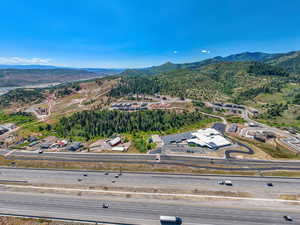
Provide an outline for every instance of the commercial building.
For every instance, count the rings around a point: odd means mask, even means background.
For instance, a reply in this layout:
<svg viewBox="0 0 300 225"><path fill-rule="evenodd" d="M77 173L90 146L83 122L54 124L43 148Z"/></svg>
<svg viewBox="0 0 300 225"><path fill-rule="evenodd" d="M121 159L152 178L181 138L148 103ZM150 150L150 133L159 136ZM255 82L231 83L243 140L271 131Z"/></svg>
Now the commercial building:
<svg viewBox="0 0 300 225"><path fill-rule="evenodd" d="M211 149L217 149L221 147L223 147L231 145L231 141L230 143L227 139L222 136L220 132L212 128L208 128L204 129L201 129L196 132L190 134L194 137L186 141L189 143L195 144L201 147L207 147Z"/></svg>
<svg viewBox="0 0 300 225"><path fill-rule="evenodd" d="M169 144L180 143L189 139L193 138L192 134L190 133L192 132L186 132L184 133L177 134L164 136L163 135L162 139L164 143L164 144L168 145Z"/></svg>

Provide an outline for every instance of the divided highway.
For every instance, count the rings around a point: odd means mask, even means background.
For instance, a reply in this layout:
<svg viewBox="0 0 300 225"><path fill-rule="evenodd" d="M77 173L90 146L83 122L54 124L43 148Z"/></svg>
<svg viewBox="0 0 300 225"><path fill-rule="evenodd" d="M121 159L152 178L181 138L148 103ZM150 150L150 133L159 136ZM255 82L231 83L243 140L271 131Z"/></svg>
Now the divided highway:
<svg viewBox="0 0 300 225"><path fill-rule="evenodd" d="M159 215L176 215L182 218L184 225L262 225L267 224L271 225L294 224L300 224L300 214L291 212L288 214L293 217L294 222L288 222L283 219L283 215L286 215L286 212L263 210L249 210L211 207L196 205L167 204L162 201L159 203L149 200L143 201L133 201L129 199L120 199L94 198L59 195L31 194L27 193L0 193L0 209L1 213L9 213L38 216L56 217L96 221L100 222L136 225L159 225ZM109 202L110 206L107 210L102 207L103 202Z"/></svg>
<svg viewBox="0 0 300 225"><path fill-rule="evenodd" d="M0 183L11 183L24 184L36 186L48 186L91 188L91 187L103 189L104 187L113 189L110 190L118 190L131 191L136 190L146 192L154 192L159 190L163 193L170 193L170 189L177 193L194 193L197 189L197 193L212 194L219 192L233 191L239 193L247 193L248 196L253 196L263 198L280 198L280 195L292 194L296 195L300 194L300 179L292 178L258 177L244 176L225 176L203 175L190 175L184 174L180 175L157 173L132 173L124 172L117 178L114 176L119 174L115 172L110 172L105 176L105 172L87 171L65 170L36 169L14 168L10 168L0 167ZM222 180L231 180L234 186L219 185L218 182ZM272 187L267 186L268 183L273 183ZM0 191L2 190L0 184Z"/></svg>

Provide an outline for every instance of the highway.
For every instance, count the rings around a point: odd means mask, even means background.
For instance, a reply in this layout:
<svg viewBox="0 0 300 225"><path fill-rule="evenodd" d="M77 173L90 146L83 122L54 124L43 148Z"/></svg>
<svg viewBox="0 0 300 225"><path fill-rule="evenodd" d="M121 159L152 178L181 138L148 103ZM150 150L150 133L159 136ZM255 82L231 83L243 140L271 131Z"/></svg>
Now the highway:
<svg viewBox="0 0 300 225"><path fill-rule="evenodd" d="M233 193L242 193L247 196L274 199L279 199L281 195L300 195L300 179L292 178L287 178L239 176L225 176L203 175L193 175L181 174L181 175L157 173L131 173L123 172L120 177L115 178L116 172L111 172L107 175L103 172L87 171L65 170L37 169L11 168L2 168L0 170L0 183L22 183L34 186L48 186L89 188L92 187L102 189L131 191L135 190L154 193L158 191L169 194L171 189L173 193L195 193L196 189L198 194L218 194L223 192ZM219 185L218 182L222 180L231 180L234 186ZM273 187L267 186L267 183L272 183ZM0 184L0 191L5 189Z"/></svg>
<svg viewBox="0 0 300 225"><path fill-rule="evenodd" d="M110 198L100 197L96 198L80 197L61 195L35 194L29 193L0 193L0 213L10 213L40 216L68 218L73 219L94 220L100 222L106 222L122 224L151 225L156 225L160 224L159 219L159 215L175 215L181 217L184 225L260 225L267 224L271 225L292 224L300 224L300 215L296 212L287 212L263 210L250 210L242 209L222 208L203 206L198 204L184 205L162 201L159 203L155 201L138 201L127 199ZM283 216L288 214L293 217L294 222L288 222L283 219ZM110 206L108 209L103 209L102 204L107 201Z"/></svg>
<svg viewBox="0 0 300 225"><path fill-rule="evenodd" d="M290 160L282 161L277 161L237 159L216 158L200 157L176 155L161 155L159 163L155 159L155 155L147 154L108 154L86 153L45 152L42 154L38 154L37 152L21 151L0 150L0 154L11 160L44 160L78 162L100 162L123 163L159 164L185 166L197 168L221 170L237 171L274 170L287 170L296 171L300 170L300 161L294 161Z"/></svg>

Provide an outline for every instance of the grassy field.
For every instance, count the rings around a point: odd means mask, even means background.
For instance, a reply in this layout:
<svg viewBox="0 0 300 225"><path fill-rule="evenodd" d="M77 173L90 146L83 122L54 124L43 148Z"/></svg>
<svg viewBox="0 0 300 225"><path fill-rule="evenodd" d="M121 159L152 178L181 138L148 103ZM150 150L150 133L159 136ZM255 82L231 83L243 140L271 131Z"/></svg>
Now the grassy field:
<svg viewBox="0 0 300 225"><path fill-rule="evenodd" d="M228 122L233 123L243 124L247 121L242 118L242 117L234 115L226 115L224 116L225 118Z"/></svg>
<svg viewBox="0 0 300 225"><path fill-rule="evenodd" d="M280 116L268 119L261 119L260 122L265 123L271 126L280 127L296 127L300 132L300 105L292 104L295 93L299 93L299 87L297 84L289 83L284 86L281 92L277 92L272 94L261 94L259 95L251 101L247 101L247 104L257 109L261 112L265 112L268 104L288 104L288 109L283 112Z"/></svg>
<svg viewBox="0 0 300 225"><path fill-rule="evenodd" d="M0 112L0 124L9 123L13 123L17 125L28 124L35 121L35 118L32 116L12 114L7 114L1 111Z"/></svg>

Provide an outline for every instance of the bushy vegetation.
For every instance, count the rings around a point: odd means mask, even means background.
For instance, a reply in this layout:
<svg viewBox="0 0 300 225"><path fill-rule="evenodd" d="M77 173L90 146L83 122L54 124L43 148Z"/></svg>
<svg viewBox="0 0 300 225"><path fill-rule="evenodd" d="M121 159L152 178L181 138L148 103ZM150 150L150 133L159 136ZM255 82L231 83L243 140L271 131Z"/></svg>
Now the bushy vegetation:
<svg viewBox="0 0 300 225"><path fill-rule="evenodd" d="M1 96L0 97L0 107L6 107L11 105L12 104L17 103L21 104L28 103L38 103L45 99L45 98L43 94L40 89L14 89L16 90L12 90L5 94Z"/></svg>
<svg viewBox="0 0 300 225"><path fill-rule="evenodd" d="M243 124L247 121L242 118L243 117L232 115L228 115L224 117L226 118L226 120L231 123L236 123Z"/></svg>
<svg viewBox="0 0 300 225"><path fill-rule="evenodd" d="M165 94L185 98L189 98L201 100L209 100L217 98L224 98L237 96L235 100L240 103L247 99L252 98L261 93L272 93L280 90L283 83L288 81L288 72L279 67L261 63L251 62L223 62L197 67L183 67L170 71L152 75L147 75L136 72L127 76L123 76L117 86L113 88L110 94L113 97L118 97L126 95L143 94Z"/></svg>
<svg viewBox="0 0 300 225"><path fill-rule="evenodd" d="M274 103L276 104L270 104L266 105L267 109L267 111L259 116L259 118L266 119L270 119L278 117L280 117L284 111L288 109L288 104L279 103L281 104Z"/></svg>
<svg viewBox="0 0 300 225"><path fill-rule="evenodd" d="M150 143L148 137L142 134L138 133L134 133L133 136L133 143L135 148L139 150L139 152L144 153L145 153L149 150L155 148L155 143Z"/></svg>
<svg viewBox="0 0 300 225"><path fill-rule="evenodd" d="M293 101L294 104L300 105L300 93L299 93L295 95Z"/></svg>
<svg viewBox="0 0 300 225"><path fill-rule="evenodd" d="M58 134L65 137L69 136L82 137L88 140L95 137L108 137L115 133L134 133L140 131L165 131L170 129L179 128L183 126L193 124L203 120L204 116L197 112L188 113L188 112L181 113L162 111L161 110L153 111L126 112L118 111L106 111L108 110L100 111L94 110L92 111L87 111L76 113L69 117L63 117L55 128Z"/></svg>
<svg viewBox="0 0 300 225"><path fill-rule="evenodd" d="M18 112L10 114L6 114L0 111L0 124L7 123L15 123L16 125L20 125L26 123L28 123L34 121L34 116L30 113L22 112Z"/></svg>
<svg viewBox="0 0 300 225"><path fill-rule="evenodd" d="M236 98L235 96L234 102L238 104L240 104L247 100L252 99L259 95L260 94L270 94L278 92L280 92L284 84L282 81L278 80L275 80L271 82L260 87L253 88L240 92Z"/></svg>
<svg viewBox="0 0 300 225"><path fill-rule="evenodd" d="M254 62L253 64L249 66L248 72L255 75L260 76L289 76L289 72L283 68L277 66L273 66L268 64L258 62Z"/></svg>

